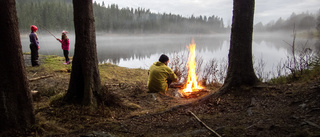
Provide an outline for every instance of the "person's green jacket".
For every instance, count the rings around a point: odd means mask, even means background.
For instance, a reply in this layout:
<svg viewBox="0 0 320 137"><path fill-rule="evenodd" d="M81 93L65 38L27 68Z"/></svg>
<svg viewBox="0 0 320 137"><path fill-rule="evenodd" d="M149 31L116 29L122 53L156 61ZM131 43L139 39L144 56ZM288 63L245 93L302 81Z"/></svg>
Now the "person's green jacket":
<svg viewBox="0 0 320 137"><path fill-rule="evenodd" d="M157 62L155 62L149 69L149 74L148 81L147 85L150 92L161 92L165 93L166 92L168 88L167 79L173 80L171 81L174 82L178 81L178 79L174 72L167 66L163 63L159 61Z"/></svg>

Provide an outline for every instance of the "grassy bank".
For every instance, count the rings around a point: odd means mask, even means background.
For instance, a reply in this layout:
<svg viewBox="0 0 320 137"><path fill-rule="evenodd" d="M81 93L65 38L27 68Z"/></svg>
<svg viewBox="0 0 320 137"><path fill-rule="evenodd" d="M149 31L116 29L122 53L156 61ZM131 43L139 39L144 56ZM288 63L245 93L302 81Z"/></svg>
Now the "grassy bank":
<svg viewBox="0 0 320 137"><path fill-rule="evenodd" d="M122 67L108 63L106 64L100 64L99 66L99 70L102 83L121 83L125 82L128 83L132 83L141 82L146 83L147 79L147 70L139 69L133 69ZM44 58L44 59L39 62L43 62L42 63L40 67L35 67L27 66L27 71L31 73L37 72L50 74L57 73L62 75L60 76L69 76L69 75L71 71L72 64L66 65L62 64L64 63L64 57L61 57L53 55L48 56L40 55L40 56ZM67 72L65 73L58 73L60 72Z"/></svg>

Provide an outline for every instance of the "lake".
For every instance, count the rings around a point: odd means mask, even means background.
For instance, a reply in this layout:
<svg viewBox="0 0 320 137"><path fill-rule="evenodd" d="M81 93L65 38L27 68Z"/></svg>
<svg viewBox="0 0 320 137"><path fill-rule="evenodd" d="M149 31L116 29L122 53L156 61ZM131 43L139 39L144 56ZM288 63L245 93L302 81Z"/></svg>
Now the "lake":
<svg viewBox="0 0 320 137"><path fill-rule="evenodd" d="M97 42L97 50L99 63L112 63L123 67L148 69L150 65L157 60L162 53L167 54L171 58L178 56L183 60L187 60L188 49L186 47L194 39L196 46L196 53L197 57L203 59L204 63L212 59L215 59L221 62L226 62L228 58L230 39L230 34L204 35L200 35L160 34L98 34L96 38ZM291 47L286 43L292 43L291 32L280 34L254 34L253 43L253 52L255 65L256 67L261 59L265 65L264 71L268 72L275 71L279 62L287 59L287 56L291 56ZM56 55L63 56L63 55L60 43L52 36L47 34L47 32L38 32L40 47L39 53L46 55ZM314 50L319 49L319 45L316 46L318 40L312 39L297 38L296 43L297 49L301 49L303 47L307 47ZM30 52L28 35L21 35L21 40L23 52ZM68 35L70 42L70 56L73 56L74 52L75 37L71 34ZM56 33L59 37L60 33Z"/></svg>

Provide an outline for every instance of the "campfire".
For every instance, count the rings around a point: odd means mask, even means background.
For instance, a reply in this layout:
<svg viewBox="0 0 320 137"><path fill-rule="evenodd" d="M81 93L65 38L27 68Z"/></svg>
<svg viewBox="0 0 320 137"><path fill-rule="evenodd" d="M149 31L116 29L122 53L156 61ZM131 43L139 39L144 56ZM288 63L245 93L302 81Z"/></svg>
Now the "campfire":
<svg viewBox="0 0 320 137"><path fill-rule="evenodd" d="M194 40L191 41L193 42L186 47L189 49L188 65L188 76L187 81L183 87L183 88L180 92L182 93L183 97L188 98L196 96L197 97L199 92L202 91L203 91L204 87L201 86L197 80L196 67L196 60L195 62L196 55L195 51L196 45L194 41Z"/></svg>

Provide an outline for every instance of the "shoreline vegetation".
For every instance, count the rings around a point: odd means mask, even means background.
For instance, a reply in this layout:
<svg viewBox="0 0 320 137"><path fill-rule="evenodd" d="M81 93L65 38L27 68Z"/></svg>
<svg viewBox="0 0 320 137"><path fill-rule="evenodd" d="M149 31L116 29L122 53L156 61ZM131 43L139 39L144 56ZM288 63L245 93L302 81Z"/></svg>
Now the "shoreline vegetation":
<svg viewBox="0 0 320 137"><path fill-rule="evenodd" d="M215 96L214 92L218 90L221 85L217 85L212 87L207 87L211 92L197 98L186 99L175 96L174 92L176 89L170 88L168 96L156 93L147 93L146 85L147 79L147 70L141 69L131 69L109 64L100 64L99 68L101 80L102 90L108 94L109 104L104 104L95 108L72 105L63 105L62 99L67 90L70 77L71 65L63 65L63 57L52 55L40 55L40 67L31 67L28 63L28 55L24 54L26 65L27 74L31 91L34 92L33 96L36 119L36 125L24 133L16 133L20 135L43 136L148 136L189 136L200 135L209 136L213 134L194 119L195 115L219 134L223 136L313 136L320 135L319 128L320 120L319 101L320 97L319 93L320 71L319 65L303 75L294 80L276 83L263 83L251 88L245 87L239 89L235 89L234 94L230 94L219 96ZM281 79L292 79L288 76ZM190 116L190 111L194 114Z"/></svg>

